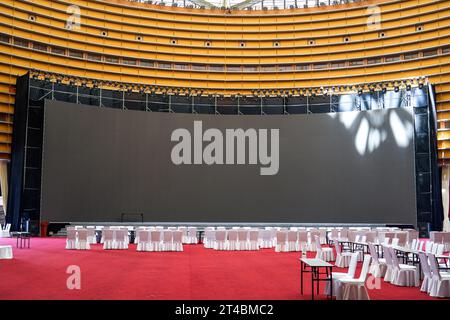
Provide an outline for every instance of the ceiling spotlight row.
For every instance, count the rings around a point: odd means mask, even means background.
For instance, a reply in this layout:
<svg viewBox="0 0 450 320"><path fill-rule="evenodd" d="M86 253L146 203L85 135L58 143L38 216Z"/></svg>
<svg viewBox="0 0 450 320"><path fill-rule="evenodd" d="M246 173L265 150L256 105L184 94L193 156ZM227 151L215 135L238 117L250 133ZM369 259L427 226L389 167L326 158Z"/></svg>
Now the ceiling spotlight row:
<svg viewBox="0 0 450 320"><path fill-rule="evenodd" d="M366 93L383 92L392 91L396 92L403 90L409 91L414 87L422 88L427 82L427 78L423 77L403 80L382 82L360 85L349 85L311 88L271 89L255 89L251 90L251 95L255 97L275 97L308 96L333 95L352 93L356 93L360 95ZM215 94L207 93L202 89L153 85L130 84L112 81L104 81L75 77L64 75L32 70L29 75L35 79L49 82L89 88L97 88L121 91L129 93L154 94L182 95L187 96L203 96L205 95L219 97L224 97L224 94ZM241 97L241 94L235 94L231 97Z"/></svg>

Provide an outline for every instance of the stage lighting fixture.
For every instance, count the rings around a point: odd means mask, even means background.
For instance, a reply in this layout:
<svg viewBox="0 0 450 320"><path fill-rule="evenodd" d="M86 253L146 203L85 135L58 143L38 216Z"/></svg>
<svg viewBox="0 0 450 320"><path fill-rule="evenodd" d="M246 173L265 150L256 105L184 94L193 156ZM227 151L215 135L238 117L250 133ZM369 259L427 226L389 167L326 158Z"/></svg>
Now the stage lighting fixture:
<svg viewBox="0 0 450 320"><path fill-rule="evenodd" d="M411 85L409 84L406 85L406 90L409 91L411 90Z"/></svg>
<svg viewBox="0 0 450 320"><path fill-rule="evenodd" d="M399 92L399 87L397 86L395 86L394 89L395 92Z"/></svg>
<svg viewBox="0 0 450 320"><path fill-rule="evenodd" d="M362 88L358 88L358 95L360 95L360 97L363 93L363 89Z"/></svg>

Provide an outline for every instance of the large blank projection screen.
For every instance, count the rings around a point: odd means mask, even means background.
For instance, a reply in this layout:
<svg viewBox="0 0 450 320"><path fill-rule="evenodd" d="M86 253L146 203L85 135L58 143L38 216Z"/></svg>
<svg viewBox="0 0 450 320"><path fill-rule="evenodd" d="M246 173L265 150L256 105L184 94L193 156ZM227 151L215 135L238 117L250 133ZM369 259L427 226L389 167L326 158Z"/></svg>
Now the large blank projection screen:
<svg viewBox="0 0 450 320"><path fill-rule="evenodd" d="M412 110L407 108L324 114L296 115L228 116L127 111L47 101L45 108L41 219L53 222L120 222L122 214L143 214L145 222L218 222L369 223L416 224L414 149ZM226 164L227 156L232 157L231 152L227 153L227 131L241 128L255 133L258 143L250 143L251 138L246 139L243 164L236 164L239 150L235 149L234 164ZM278 171L275 175L275 157L272 157L273 171L263 176L261 168L270 167L261 163L260 151L266 149L264 155L276 154L276 141L280 141ZM207 153L207 146L215 140L214 151L208 151L216 159L223 159L224 164L205 164L202 154ZM189 162L199 161L203 164L174 164L171 154L176 146L175 154ZM190 134L192 140L181 138L170 140L175 129ZM208 141L200 141L207 132L216 134ZM270 140L274 129L279 129L279 139ZM262 148L259 144L265 141L263 132L267 132L267 142ZM250 162L249 149L255 157ZM198 128L194 134L194 120ZM191 150L186 147L191 142Z"/></svg>

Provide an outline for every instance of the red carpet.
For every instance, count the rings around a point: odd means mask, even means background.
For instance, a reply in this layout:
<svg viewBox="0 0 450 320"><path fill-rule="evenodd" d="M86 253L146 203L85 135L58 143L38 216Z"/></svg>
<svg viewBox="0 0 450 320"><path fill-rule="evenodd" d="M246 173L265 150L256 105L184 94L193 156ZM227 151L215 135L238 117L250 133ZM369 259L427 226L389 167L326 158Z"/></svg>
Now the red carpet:
<svg viewBox="0 0 450 320"><path fill-rule="evenodd" d="M155 299L166 300L191 299L248 299L293 300L310 299L310 279L308 274L305 284L305 295L300 295L299 253L275 253L273 249L266 249L255 252L217 251L206 249L200 245L184 245L185 252L135 252L135 244L125 251L103 251L101 245L93 245L90 251L65 250L65 239L55 238L32 238L31 249L16 249L14 239L0 239L0 244L13 244L14 260L0 260L0 299ZM397 287L381 281L381 289L369 290L370 299L433 299L416 288ZM69 265L78 265L81 270L81 290L67 290L66 282L69 275L65 271ZM326 298L320 294L319 299Z"/></svg>

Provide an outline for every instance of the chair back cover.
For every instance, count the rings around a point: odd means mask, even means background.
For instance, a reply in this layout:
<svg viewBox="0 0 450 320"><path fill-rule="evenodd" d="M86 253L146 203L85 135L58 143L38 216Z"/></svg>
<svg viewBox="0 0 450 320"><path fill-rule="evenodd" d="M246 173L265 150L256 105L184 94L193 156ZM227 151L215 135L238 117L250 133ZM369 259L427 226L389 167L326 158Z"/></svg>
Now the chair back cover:
<svg viewBox="0 0 450 320"><path fill-rule="evenodd" d="M371 256L366 254L365 256L364 254L364 259L363 264L359 278L360 281L365 282L367 279L369 268L370 263L371 259Z"/></svg>
<svg viewBox="0 0 450 320"><path fill-rule="evenodd" d="M285 231L277 231L276 235L277 241L277 243L285 243L287 240L287 232Z"/></svg>
<svg viewBox="0 0 450 320"><path fill-rule="evenodd" d="M183 232L180 230L174 230L176 231L172 231L173 241L175 243L181 243L182 241Z"/></svg>
<svg viewBox="0 0 450 320"><path fill-rule="evenodd" d="M377 264L379 264L378 255L376 251L375 246L371 243L368 244L370 254L372 258L373 261Z"/></svg>
<svg viewBox="0 0 450 320"><path fill-rule="evenodd" d="M359 252L354 252L351 257L349 267L347 274L348 277L353 278L354 278L356 270L358 259Z"/></svg>
<svg viewBox="0 0 450 320"><path fill-rule="evenodd" d="M220 241L224 242L226 239L226 231L224 230L217 230L216 233L215 237L216 241Z"/></svg>
<svg viewBox="0 0 450 320"><path fill-rule="evenodd" d="M421 252L419 252L419 256L420 262L421 267L424 274L425 275L429 277L431 277L431 272L429 262L428 264L428 259L425 253Z"/></svg>
<svg viewBox="0 0 450 320"><path fill-rule="evenodd" d="M301 242L307 242L308 240L308 234L306 230L302 230L304 231L298 231L298 241Z"/></svg>
<svg viewBox="0 0 450 320"><path fill-rule="evenodd" d="M78 229L78 240L81 241L87 241L88 232L87 229Z"/></svg>
<svg viewBox="0 0 450 320"><path fill-rule="evenodd" d="M173 235L172 231L168 230L164 230L163 233L163 241L166 242L172 242L173 236Z"/></svg>
<svg viewBox="0 0 450 320"><path fill-rule="evenodd" d="M244 229L240 229L239 231L238 229L238 240L241 241L247 241L248 239L249 230Z"/></svg>
<svg viewBox="0 0 450 320"><path fill-rule="evenodd" d="M68 229L67 232L67 239L72 240L76 240L77 231L76 231L74 227L73 229Z"/></svg>
<svg viewBox="0 0 450 320"><path fill-rule="evenodd" d="M159 230L153 230L155 231L151 231L151 242L160 242L161 240L161 231Z"/></svg>
<svg viewBox="0 0 450 320"><path fill-rule="evenodd" d="M440 280L441 278L441 277L436 259L434 254L430 253L428 254L428 258L432 275L433 279L437 279Z"/></svg>
<svg viewBox="0 0 450 320"><path fill-rule="evenodd" d="M288 242L297 242L297 231L290 231L292 230L288 231Z"/></svg>
<svg viewBox="0 0 450 320"><path fill-rule="evenodd" d="M104 241L113 241L114 239L114 233L115 231L111 229L103 229L102 233L104 238Z"/></svg>
<svg viewBox="0 0 450 320"><path fill-rule="evenodd" d="M238 237L238 231L235 229L233 229L228 231L228 240L231 241L237 241Z"/></svg>
<svg viewBox="0 0 450 320"><path fill-rule="evenodd" d="M259 233L259 231L257 230L251 230L249 233L250 242L251 241L258 241Z"/></svg>
<svg viewBox="0 0 450 320"><path fill-rule="evenodd" d="M150 242L150 231L144 230L138 230L139 243L140 242Z"/></svg>

